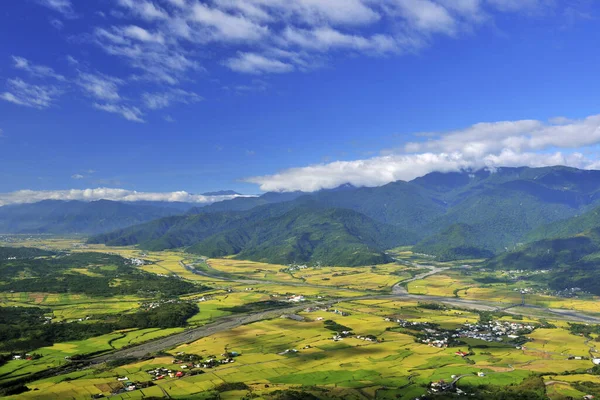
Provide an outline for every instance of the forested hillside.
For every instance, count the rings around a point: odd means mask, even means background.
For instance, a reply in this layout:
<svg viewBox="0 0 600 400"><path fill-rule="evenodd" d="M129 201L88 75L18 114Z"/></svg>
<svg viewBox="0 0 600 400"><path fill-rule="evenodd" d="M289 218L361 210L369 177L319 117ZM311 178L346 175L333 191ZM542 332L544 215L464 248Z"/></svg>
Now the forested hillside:
<svg viewBox="0 0 600 400"><path fill-rule="evenodd" d="M336 189L307 193L267 193L257 198L239 198L191 210L186 217L169 217L92 238L91 242L112 245L137 245L154 250L189 246L193 252L209 255L234 255L251 259L270 260L311 259L315 253L328 262L349 262L353 264L365 262L348 260L346 244L356 245L356 240L337 235L338 239L331 241L328 222L331 217L320 212L324 209L351 210L372 221L398 228L394 244L417 244L414 250L446 260L469 258L485 258L518 248L522 244L541 238L574 233L580 223L592 229L597 214L582 215L600 205L600 172L563 167L531 168L522 167L446 173L432 173L409 182L400 181L373 188L358 188L346 185ZM293 221L312 221L307 224L299 223L312 239L322 229L323 236L319 241L298 239L297 225L281 225L277 219L295 209L302 210L303 218ZM373 243L360 234L350 236L358 238L363 252L372 254ZM319 242L327 243L327 248L345 249L333 255L321 253ZM273 236L289 239L286 243L271 240ZM380 250L388 241L378 242L376 248ZM322 226L316 222L323 217ZM582 214L578 220L570 219Z"/></svg>

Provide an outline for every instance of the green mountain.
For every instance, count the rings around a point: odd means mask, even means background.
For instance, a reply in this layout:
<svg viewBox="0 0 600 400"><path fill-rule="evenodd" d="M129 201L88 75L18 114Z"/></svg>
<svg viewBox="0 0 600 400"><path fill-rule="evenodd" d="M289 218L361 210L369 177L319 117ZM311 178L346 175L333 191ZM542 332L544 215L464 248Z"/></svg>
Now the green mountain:
<svg viewBox="0 0 600 400"><path fill-rule="evenodd" d="M61 201L47 200L38 203L6 206L0 207L0 233L7 233L90 234L105 232L171 215L183 213L177 208L133 203L126 203L104 200L90 202L76 201Z"/></svg>
<svg viewBox="0 0 600 400"><path fill-rule="evenodd" d="M365 265L384 262L390 260L383 251L391 247L413 243L415 239L414 235L400 228L380 223L352 210L324 208L314 202L306 200L299 205L290 202L260 207L244 212L209 213L165 218L142 225L90 238L89 243L105 243L109 245L138 245L142 248L152 250L185 247L188 252L212 257L234 255L239 258L277 263L306 262L320 263L324 265Z"/></svg>
<svg viewBox="0 0 600 400"><path fill-rule="evenodd" d="M320 263L324 265L338 265L351 266L375 264L386 262L391 259L384 253L385 249L404 244L411 243L415 236L394 226L379 223L353 210L306 207L300 207L280 216L247 224L212 236L188 248L189 252L215 257L236 255L236 258L284 264L291 263Z"/></svg>
<svg viewBox="0 0 600 400"><path fill-rule="evenodd" d="M525 240L527 242L531 242L545 239L558 238L563 238L575 235L580 232L593 229L600 226L600 206L580 215L570 218L541 226L533 230L526 235Z"/></svg>
<svg viewBox="0 0 600 400"><path fill-rule="evenodd" d="M457 236L462 237L459 247L466 247L496 253L512 249L524 242L532 240L528 237L531 232L550 223L567 219L577 215L598 203L597 195L600 188L600 171L585 171L562 167L543 168L502 168L494 172L486 171L479 171L472 173L431 174L413 181L434 193L437 198L447 204L446 212L420 231L434 237L419 244L419 251L447 259L451 257L450 249L457 247ZM466 231L453 231L448 235L444 234L446 229L456 224L468 224L479 234L473 235Z"/></svg>
<svg viewBox="0 0 600 400"><path fill-rule="evenodd" d="M416 253L423 253L436 256L438 261L443 261L467 259L483 259L493 257L494 253L490 249L493 245L493 238L486 235L486 232L467 224L458 223L450 226L440 233L433 235L421 241L411 249Z"/></svg>
<svg viewBox="0 0 600 400"><path fill-rule="evenodd" d="M486 267L499 270L548 270L546 278L550 287L557 290L569 289L577 287L589 292L600 295L600 226L574 236L562 238L541 240L522 246L519 250L503 253L488 261Z"/></svg>
<svg viewBox="0 0 600 400"><path fill-rule="evenodd" d="M282 244L269 241L271 231L259 226L272 219L279 218L295 209L301 209L304 215L325 209L351 210L381 224L390 225L405 233L399 243L418 244L415 249L420 252L434 255L445 260L469 257L487 257L516 248L531 239L533 232L556 222L556 229L572 233L574 229L563 227L574 217L587 212L600 204L600 171L585 171L564 167L530 168L523 167L446 173L432 173L409 182L400 181L373 188L358 188L348 185L312 193L269 193L253 198L240 198L190 210L187 216L167 218L93 238L92 241L114 245L137 244L149 249L161 249L192 246L198 253L201 249L209 254L236 254L241 257L258 259L265 253L263 242L279 248ZM298 253L298 259L306 259L301 250L291 251L292 247L305 248L301 241L280 252L288 258ZM273 252L268 258L280 258ZM261 249L255 255L250 249ZM315 218L324 216L317 213Z"/></svg>

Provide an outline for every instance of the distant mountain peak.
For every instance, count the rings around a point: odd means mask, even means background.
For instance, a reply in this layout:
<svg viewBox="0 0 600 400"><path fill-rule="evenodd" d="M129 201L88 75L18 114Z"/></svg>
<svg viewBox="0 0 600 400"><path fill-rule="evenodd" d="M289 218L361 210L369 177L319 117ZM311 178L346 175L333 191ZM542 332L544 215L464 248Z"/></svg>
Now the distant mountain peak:
<svg viewBox="0 0 600 400"><path fill-rule="evenodd" d="M357 187L349 183L344 183L346 184L343 184L331 189L326 189L324 190L333 191L337 191L352 190L357 188Z"/></svg>

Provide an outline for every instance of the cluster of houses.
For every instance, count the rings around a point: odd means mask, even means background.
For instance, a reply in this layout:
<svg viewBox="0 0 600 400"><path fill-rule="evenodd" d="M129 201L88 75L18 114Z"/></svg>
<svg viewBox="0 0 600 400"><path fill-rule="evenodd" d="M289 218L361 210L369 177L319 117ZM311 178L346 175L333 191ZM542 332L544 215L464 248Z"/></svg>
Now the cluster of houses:
<svg viewBox="0 0 600 400"><path fill-rule="evenodd" d="M279 355L290 355L298 353L298 350L296 349L286 349L285 351L277 353Z"/></svg>
<svg viewBox="0 0 600 400"><path fill-rule="evenodd" d="M506 321L499 321L497 320L484 323L470 324L464 324L462 329L457 330L458 337L465 338L472 338L490 342L495 341L502 341L504 336L510 339L516 339L524 335L532 333L536 327L532 325Z"/></svg>
<svg viewBox="0 0 600 400"><path fill-rule="evenodd" d="M296 303L301 302L307 301L303 295L295 295L288 298L288 302Z"/></svg>
<svg viewBox="0 0 600 400"><path fill-rule="evenodd" d="M25 360L29 361L34 360L41 358L41 355L37 354L22 353L20 354L13 354L12 357L13 360Z"/></svg>
<svg viewBox="0 0 600 400"><path fill-rule="evenodd" d="M326 311L342 316L350 316L351 314L347 312L336 309L329 309Z"/></svg>
<svg viewBox="0 0 600 400"><path fill-rule="evenodd" d="M308 269L308 266L306 265L288 265L288 267L286 268L280 269L280 272L288 273L297 271L302 270Z"/></svg>
<svg viewBox="0 0 600 400"><path fill-rule="evenodd" d="M222 354L223 359L218 359L214 356L204 359L200 356L193 354L186 355L185 353L181 352L176 354L176 358L173 360L173 364L178 366L178 369L158 368L145 371L152 376L152 380L161 380L167 378L181 378L185 376L192 376L205 373L202 369L211 369L224 364L234 363L235 362L234 358L238 357L242 354L233 351Z"/></svg>
<svg viewBox="0 0 600 400"><path fill-rule="evenodd" d="M146 310L154 309L166 304L179 304L187 302L193 302L193 300L184 301L177 299L172 299L164 300L159 300L153 301L151 302L141 303L140 308ZM208 300L204 297L201 298L194 301L201 302Z"/></svg>
<svg viewBox="0 0 600 400"><path fill-rule="evenodd" d="M128 260L130 261L132 265L137 266L142 266L146 264L146 262L142 259L136 258L132 258Z"/></svg>
<svg viewBox="0 0 600 400"><path fill-rule="evenodd" d="M337 332L335 333L332 338L333 341L336 342L343 340L345 338L352 336L353 333L351 331L343 330L345 331Z"/></svg>
<svg viewBox="0 0 600 400"><path fill-rule="evenodd" d="M414 322L398 319L394 321L398 323L405 329L418 331L417 340L432 347L444 348L458 344L460 338L469 338L476 339L488 342L502 342L506 338L514 340L531 333L536 326L506 321L498 321L482 322L473 324L467 323L460 328L453 331L440 329L433 324L425 322ZM392 318L385 318L385 321L392 322Z"/></svg>
<svg viewBox="0 0 600 400"><path fill-rule="evenodd" d="M154 383L150 381L148 382L135 382L130 381L128 377L117 377L117 381L122 383L122 387L112 392L111 395L118 395L126 392L130 392L141 389L147 388L154 385ZM91 396L94 398L101 398L105 396L101 395L97 395Z"/></svg>

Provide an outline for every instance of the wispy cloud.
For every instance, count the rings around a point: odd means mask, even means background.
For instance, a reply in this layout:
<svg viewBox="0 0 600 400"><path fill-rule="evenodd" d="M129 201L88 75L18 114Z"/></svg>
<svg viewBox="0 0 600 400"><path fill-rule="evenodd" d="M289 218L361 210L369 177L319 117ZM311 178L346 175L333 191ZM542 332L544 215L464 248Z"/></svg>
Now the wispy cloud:
<svg viewBox="0 0 600 400"><path fill-rule="evenodd" d="M44 6L60 13L65 17L72 18L77 17L74 11L73 6L70 0L37 0L38 3Z"/></svg>
<svg viewBox="0 0 600 400"><path fill-rule="evenodd" d="M194 93L179 89L172 89L168 91L159 93L144 93L142 96L145 106L150 109L155 110L166 108L175 103L189 104L198 102L202 100L202 97Z"/></svg>
<svg viewBox="0 0 600 400"><path fill-rule="evenodd" d="M0 93L0 99L16 104L29 107L41 109L47 108L51 106L62 92L62 90L52 85L38 85L30 84L20 79L9 79L7 82L8 91Z"/></svg>
<svg viewBox="0 0 600 400"><path fill-rule="evenodd" d="M433 171L457 171L462 169L509 166L538 166L567 165L579 168L600 168L600 163L596 157L586 156L574 150L582 147L600 144L600 115L594 115L581 120L555 119L549 123L534 120L508 121L475 124L462 130L444 133L431 133L418 136L431 139L419 142L410 143L403 148L388 150L381 156L351 161L339 161L289 169L276 174L249 178L248 182L259 184L263 191L313 191L325 188L333 188L345 183L350 183L357 186L377 186L398 180L410 180Z"/></svg>
<svg viewBox="0 0 600 400"><path fill-rule="evenodd" d="M52 78L62 82L66 80L64 76L57 73L50 67L32 64L30 61L22 57L16 56L12 56L15 68L25 71L32 76L39 78Z"/></svg>
<svg viewBox="0 0 600 400"><path fill-rule="evenodd" d="M73 84L96 101L95 107L138 122L143 120L141 110L157 110L176 104L193 104L202 98L190 88L205 72L207 67L228 69L241 74L260 75L308 72L328 64L333 57L399 57L425 48L440 38L460 39L465 34L473 34L484 25L495 26L498 15L519 13L527 16L551 9L557 14L573 12L573 4L564 5L553 0L208 0L113 0L106 3L107 9L91 11L95 15L102 15L102 23L80 33L81 45L92 44L101 49L108 58L121 60L128 67L126 74L111 78L101 71L91 72L83 66L93 65L85 60L85 51L81 52L82 61L69 58L70 64L84 71L68 78L49 67L36 65L21 57L13 57L14 66L37 78ZM74 15L73 0L34 0L70 18ZM223 81L222 86L238 93L267 86L241 85ZM6 91L1 98L20 104L32 104L12 91ZM40 94L51 87L45 82L36 86ZM127 101L118 93L127 86ZM42 108L53 102L42 100L37 107Z"/></svg>
<svg viewBox="0 0 600 400"><path fill-rule="evenodd" d="M71 177L71 178L76 180L80 180L85 178L85 176L80 174L73 174Z"/></svg>
<svg viewBox="0 0 600 400"><path fill-rule="evenodd" d="M292 71L296 68L292 65L275 59L268 58L259 54L253 53L240 53L236 57L226 60L224 64L231 69L238 72L254 74L271 73L283 73Z"/></svg>
<svg viewBox="0 0 600 400"><path fill-rule="evenodd" d="M64 28L64 24L61 20L54 18L52 19L50 19L49 22L54 28L58 30L62 30Z"/></svg>
<svg viewBox="0 0 600 400"><path fill-rule="evenodd" d="M80 72L76 83L89 95L99 100L112 101L117 101L121 99L119 92L119 86L125 82L120 79L102 74L93 74Z"/></svg>
<svg viewBox="0 0 600 400"><path fill-rule="evenodd" d="M90 188L81 190L73 189L69 190L43 191L24 190L7 193L0 193L0 206L15 204L33 203L45 200L74 200L87 201L106 200L130 202L141 201L184 202L204 204L208 204L240 197L252 197L254 196L236 195L225 195L209 196L192 194L185 191L171 192L141 192L123 189L109 188Z"/></svg>
<svg viewBox="0 0 600 400"><path fill-rule="evenodd" d="M117 104L111 104L107 103L103 104L97 103L93 105L96 109L120 115L127 120L135 122L144 123L143 115L142 111L138 108L133 106L129 106Z"/></svg>

